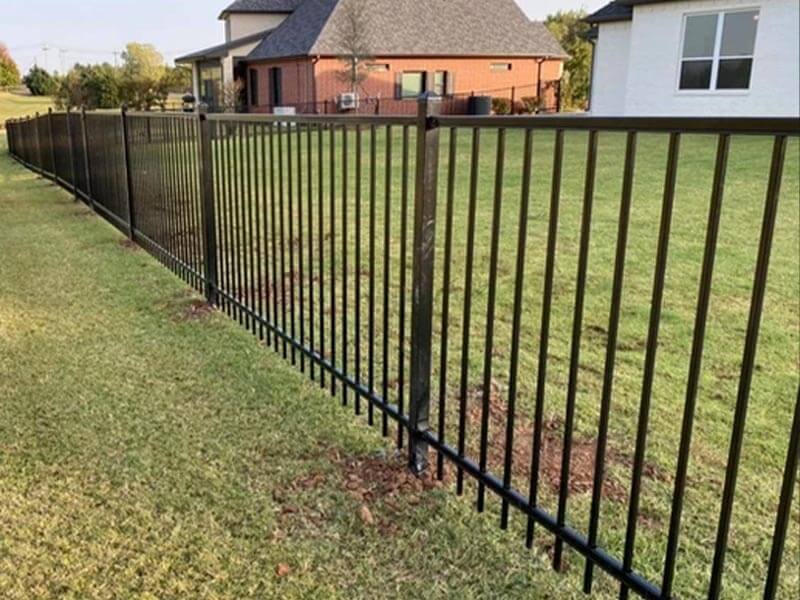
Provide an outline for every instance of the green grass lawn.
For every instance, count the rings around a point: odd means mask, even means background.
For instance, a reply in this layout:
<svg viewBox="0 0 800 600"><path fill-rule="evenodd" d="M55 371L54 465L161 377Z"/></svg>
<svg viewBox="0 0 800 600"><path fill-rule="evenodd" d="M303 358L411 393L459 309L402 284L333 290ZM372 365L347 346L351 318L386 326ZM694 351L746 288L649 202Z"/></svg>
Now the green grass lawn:
<svg viewBox="0 0 800 600"><path fill-rule="evenodd" d="M701 597L707 584L734 405L771 148L770 139L736 138L732 145L690 469L676 586L679 597ZM797 392L800 331L799 181L797 140L789 148L725 576L725 598L758 598L765 572L794 398ZM716 143L711 136L686 136L683 141L655 385L635 567L647 577L660 582ZM326 190L323 205L325 255L314 285L325 285L326 327L334 313L341 361L343 294L337 283L335 313L329 303L329 224L333 222L337 281L342 281L341 214L348 214L349 281L347 342L351 373L354 345L360 342L365 356L371 345L377 352L376 389L387 388L392 402L397 399L400 228L401 216L400 137L395 131L390 210L385 212L385 138L380 130L377 139L377 203L375 232L368 230L368 186L363 185L361 266L354 266L354 136L350 134L350 194L345 212L338 179L334 216L330 215ZM635 435L666 154L665 136L641 135L639 145L610 430L609 489L602 504L601 543L617 556L622 554L631 456ZM469 514L474 488L463 502L436 491L424 497L442 511L459 510L446 535L426 533L425 568L440 573L433 553L440 552L451 558L474 551L461 549L469 537L482 566L464 564L435 581L455 595L489 594L577 597L583 564L572 554L564 578L546 572L547 554L527 555L517 547L525 524L513 513L511 533L495 531L497 501L491 500L489 518ZM625 136L605 133L601 135L576 419L577 457L584 463L570 499L568 523L585 532L590 498L591 465L604 358ZM554 513L567 375L584 170L585 135L568 134L566 142L544 414L548 428L541 506ZM526 494L535 385L552 159L552 134L541 133L534 140L534 186L528 225L528 256L526 262L514 485ZM509 131L501 221L495 342L492 348L493 388L489 470L501 474L511 332L522 154L520 134ZM468 385L468 455L477 458L478 420L482 376L496 137L487 133L483 139L480 172ZM466 130L458 138L454 217L453 272L446 390L448 439L454 440L460 363L470 137ZM441 318L447 133L444 137L437 237L437 287L434 338L434 376L438 385ZM796 501L782 572L784 594L797 589L800 554ZM389 248L389 371L385 379L381 374L383 252ZM377 331L373 341L367 336L368 239L376 242ZM297 187L293 214L285 203L286 250L301 248L297 234L302 230L305 244L318 242L316 228L298 227ZM246 206L239 200L220 199L217 213L233 231L248 235ZM136 198L145 198L153 216L168 214L171 206L149 193L155 182L149 171ZM362 331L359 339L353 332L353 280L360 271L362 279ZM339 444L357 434L376 442L340 412L334 436ZM416 533L406 531L390 544L402 555L421 545ZM254 206L257 216L266 208L262 174L255 168ZM128 262L105 274L112 289L130 276ZM226 254L231 269L253 258L229 245ZM39 216L58 226L64 218L50 207ZM599 595L612 597L614 585L600 575ZM158 219L151 219L147 233L167 239ZM257 301L259 293L246 282L235 291ZM174 343L175 330L162 328L158 344ZM302 177L299 192L317 198L316 178L309 189ZM407 571L399 593L417 591ZM232 366L225 376L226 386L241 385ZM265 222L257 220L253 238L265 240ZM539 532L538 548L547 552L553 540ZM349 548L353 531L345 528L337 533ZM252 147L253 165L261 165L260 146ZM492 577L501 577L508 587L492 588ZM87 245L86 233L80 230L73 242ZM297 276L297 267L287 266L287 281ZM391 217L388 238L382 233L386 215ZM288 163L284 161L284 184L288 184ZM99 260L96 251L80 260ZM390 550L379 547L376 556L386 556ZM295 415L299 429L307 416ZM370 172L365 146L364 173ZM528 566L518 572L518 556ZM150 372L147 380L163 383ZM409 153L413 165L413 131ZM301 139L301 158L308 150ZM312 321L304 316L307 333Z"/></svg>
<svg viewBox="0 0 800 600"><path fill-rule="evenodd" d="M52 106L52 99L48 97L38 97L32 96L16 91L4 91L0 90L0 128L5 128L4 122L8 119L34 115L36 112L45 113L48 108Z"/></svg>

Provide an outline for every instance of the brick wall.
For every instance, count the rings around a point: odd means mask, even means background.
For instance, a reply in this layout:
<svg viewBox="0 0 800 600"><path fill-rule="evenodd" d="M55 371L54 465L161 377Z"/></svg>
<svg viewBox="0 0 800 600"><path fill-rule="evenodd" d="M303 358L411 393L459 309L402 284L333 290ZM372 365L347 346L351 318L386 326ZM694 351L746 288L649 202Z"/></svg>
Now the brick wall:
<svg viewBox="0 0 800 600"><path fill-rule="evenodd" d="M371 61L376 65L388 65L388 70L382 71L373 70L360 90L363 97L380 98L384 101L380 111L396 113L414 113L414 102L410 100L397 100L395 91L397 75L405 71L422 71L427 72L446 71L451 80L448 90L455 94L467 96L472 92L509 98L514 87L516 99L536 95L538 66L535 58L393 58L381 57ZM310 58L266 62L250 66L259 72L259 107L251 108L255 112L268 110L270 104L269 91L269 68L282 67L283 105L296 105L299 112L311 112L311 104L316 103L320 112L326 101L332 108L341 93L349 91L347 84L339 78L344 64L336 58L321 58L314 61ZM547 60L542 64L541 73L543 82L561 79L562 63L558 60ZM499 71L491 69L492 63L510 63L511 69Z"/></svg>
<svg viewBox="0 0 800 600"><path fill-rule="evenodd" d="M534 96L536 92L538 66L535 59L480 58L388 58L375 58L374 64L388 65L388 71L371 72L367 80L363 85L362 94L369 97L395 98L396 75L405 71L423 71L427 72L446 71L453 77L454 93L461 94L498 91L489 94L498 97L510 97L512 87L517 87L517 98L524 96ZM337 77L343 66L339 59L322 57L316 65L317 89L317 100L334 99L348 88ZM561 74L561 61L554 60L545 62L542 66L542 81L559 79ZM511 63L511 69L507 71L492 71L489 66L493 63Z"/></svg>
<svg viewBox="0 0 800 600"><path fill-rule="evenodd" d="M282 80L282 105L287 106L300 105L314 102L314 73L311 59L307 58L288 60L274 61L249 65L249 68L257 71L258 83L258 106L249 108L253 112L265 112L271 109L270 86L269 72L271 68L276 67L281 68ZM298 112L311 112L302 108L302 106L298 106ZM248 92L248 102L250 97Z"/></svg>

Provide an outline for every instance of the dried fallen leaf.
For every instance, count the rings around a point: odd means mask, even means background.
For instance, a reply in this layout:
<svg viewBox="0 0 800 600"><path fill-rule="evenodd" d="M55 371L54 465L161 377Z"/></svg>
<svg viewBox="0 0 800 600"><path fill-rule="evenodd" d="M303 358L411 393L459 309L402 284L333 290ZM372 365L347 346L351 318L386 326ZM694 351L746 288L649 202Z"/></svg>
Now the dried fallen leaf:
<svg viewBox="0 0 800 600"><path fill-rule="evenodd" d="M288 576L291 572L291 567L286 564L282 563L277 565L276 570L276 575L280 578Z"/></svg>
<svg viewBox="0 0 800 600"><path fill-rule="evenodd" d="M369 509L366 505L362 505L359 511L359 516L364 523L368 525L374 525L374 517Z"/></svg>

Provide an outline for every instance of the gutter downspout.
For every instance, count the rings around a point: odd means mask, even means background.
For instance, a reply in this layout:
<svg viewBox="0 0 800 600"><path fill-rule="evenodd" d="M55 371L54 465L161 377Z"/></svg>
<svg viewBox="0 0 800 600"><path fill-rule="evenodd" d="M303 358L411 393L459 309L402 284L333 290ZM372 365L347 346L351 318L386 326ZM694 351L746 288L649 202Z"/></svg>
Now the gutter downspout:
<svg viewBox="0 0 800 600"><path fill-rule="evenodd" d="M597 37L589 38L588 40L591 45L592 49L591 53L590 72L589 85L587 97L587 106L586 111L587 113L591 112L594 83L594 77L596 53L596 47ZM597 28L597 34L599 37L599 28Z"/></svg>
<svg viewBox="0 0 800 600"><path fill-rule="evenodd" d="M318 56L313 57L311 63L311 76L312 98L313 103L314 107L314 114L318 114L317 82L316 77L316 66L320 59L320 55L316 55Z"/></svg>

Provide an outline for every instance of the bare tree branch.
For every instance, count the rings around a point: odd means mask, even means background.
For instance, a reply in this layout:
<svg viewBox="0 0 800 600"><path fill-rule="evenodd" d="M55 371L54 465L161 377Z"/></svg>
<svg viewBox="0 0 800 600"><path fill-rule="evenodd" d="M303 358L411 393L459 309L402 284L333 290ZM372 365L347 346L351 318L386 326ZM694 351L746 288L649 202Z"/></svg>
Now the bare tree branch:
<svg viewBox="0 0 800 600"><path fill-rule="evenodd" d="M339 44L343 51L339 59L343 64L342 70L336 74L338 78L349 86L352 92L357 92L368 76L367 66L373 58L370 53L369 42L370 23L364 0L343 0L344 4L341 9L342 13L342 26L339 32Z"/></svg>

